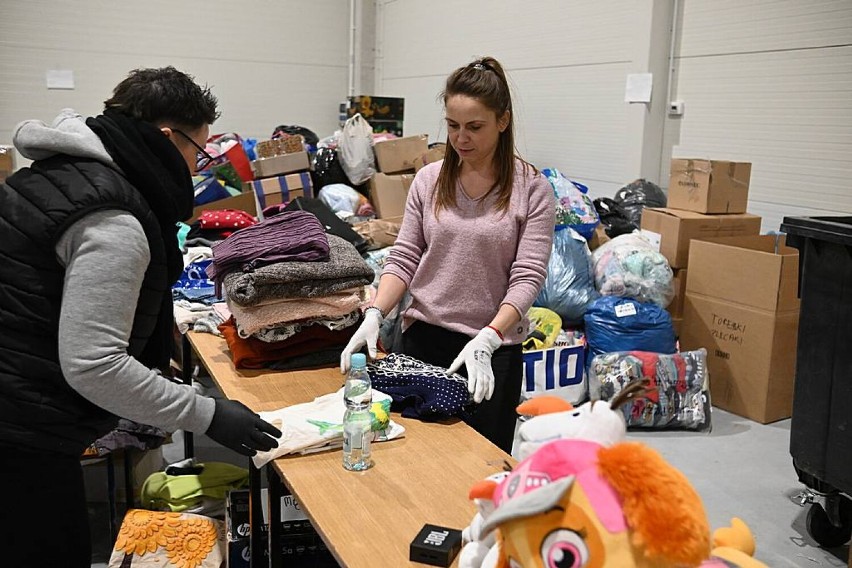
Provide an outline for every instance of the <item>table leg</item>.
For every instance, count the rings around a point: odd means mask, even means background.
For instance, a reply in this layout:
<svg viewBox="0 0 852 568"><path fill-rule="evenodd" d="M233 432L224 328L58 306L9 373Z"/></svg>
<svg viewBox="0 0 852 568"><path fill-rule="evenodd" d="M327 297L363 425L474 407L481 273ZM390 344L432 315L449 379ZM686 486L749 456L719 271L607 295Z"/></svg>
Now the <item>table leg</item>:
<svg viewBox="0 0 852 568"><path fill-rule="evenodd" d="M281 499L284 493L282 481L271 464L265 466L267 475L268 495L269 526L268 535L269 564L270 568L282 568L283 564L283 558L281 552Z"/></svg>
<svg viewBox="0 0 852 568"><path fill-rule="evenodd" d="M264 560L263 527L263 517L261 499L261 471L249 460L249 501L250 535L250 566L253 568L259 568L263 566Z"/></svg>
<svg viewBox="0 0 852 568"><path fill-rule="evenodd" d="M181 362L183 382L191 386L193 373L192 362L192 357L193 349L186 334L182 334ZM194 457L194 444L193 433L184 430L184 447L186 459Z"/></svg>
<svg viewBox="0 0 852 568"><path fill-rule="evenodd" d="M128 447L124 449L123 454L125 481L126 503L125 511L126 511L135 507L135 502L133 477L132 448Z"/></svg>
<svg viewBox="0 0 852 568"><path fill-rule="evenodd" d="M115 543L117 536L117 518L116 495L115 475L114 464L112 453L106 454L107 470L108 500L110 532L111 542Z"/></svg>

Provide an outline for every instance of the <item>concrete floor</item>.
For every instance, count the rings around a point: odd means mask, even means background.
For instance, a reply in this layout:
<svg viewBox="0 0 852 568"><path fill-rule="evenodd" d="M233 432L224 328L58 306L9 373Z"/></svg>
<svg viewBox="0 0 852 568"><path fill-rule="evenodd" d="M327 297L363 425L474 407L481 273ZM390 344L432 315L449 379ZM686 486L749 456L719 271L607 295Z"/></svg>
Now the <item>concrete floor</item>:
<svg viewBox="0 0 852 568"><path fill-rule="evenodd" d="M847 567L848 546L827 550L820 549L806 531L805 522L808 508L800 506L795 500L804 488L798 481L789 453L790 419L764 425L713 408L713 428L711 433L667 432L629 432L630 439L644 442L656 449L671 463L688 477L703 499L711 527L716 528L727 525L733 515L742 518L754 533L757 546L756 557L773 568L802 567Z"/></svg>
<svg viewBox="0 0 852 568"><path fill-rule="evenodd" d="M805 522L808 509L799 505L794 499L803 489L796 476L789 453L790 420L762 425L714 408L712 433L630 431L629 439L644 442L661 452L663 456L689 478L703 499L712 528L728 525L732 516L739 516L751 527L757 542L756 557L772 568L789 568L845 567L849 546L827 551L819 548L807 533ZM103 503L92 503L92 518L95 546L94 567L107 568L110 547L106 507ZM217 446L205 436L196 437L196 452L201 460L229 461L244 466L244 458ZM183 458L182 438L178 432L173 443L163 447L164 462L171 462Z"/></svg>

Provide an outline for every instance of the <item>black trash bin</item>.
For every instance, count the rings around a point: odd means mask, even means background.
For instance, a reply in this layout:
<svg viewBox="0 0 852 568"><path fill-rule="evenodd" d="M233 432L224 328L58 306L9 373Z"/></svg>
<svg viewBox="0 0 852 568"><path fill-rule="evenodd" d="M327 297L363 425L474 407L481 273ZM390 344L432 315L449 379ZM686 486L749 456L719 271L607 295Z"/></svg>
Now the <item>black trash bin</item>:
<svg viewBox="0 0 852 568"><path fill-rule="evenodd" d="M841 546L852 537L852 437L852 216L838 217L786 217L780 229L787 234L787 245L799 249L799 293L801 305L798 339L796 375L791 426L790 450L799 479L811 489L825 497L825 507L815 502L808 513L807 526L809 534L823 547Z"/></svg>

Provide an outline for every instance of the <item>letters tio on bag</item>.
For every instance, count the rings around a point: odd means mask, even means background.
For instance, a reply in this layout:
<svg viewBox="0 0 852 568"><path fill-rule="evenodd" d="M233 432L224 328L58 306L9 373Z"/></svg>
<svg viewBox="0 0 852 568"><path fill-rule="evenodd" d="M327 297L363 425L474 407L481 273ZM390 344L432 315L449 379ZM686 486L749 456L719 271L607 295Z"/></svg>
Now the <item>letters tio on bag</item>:
<svg viewBox="0 0 852 568"><path fill-rule="evenodd" d="M526 384L526 391L535 391L536 366L543 363L545 374L545 389L550 390L559 387L564 387L581 384L583 380L582 374L577 374L577 354L567 349L559 350L558 360L554 350L550 350L526 353L524 359L524 373Z"/></svg>

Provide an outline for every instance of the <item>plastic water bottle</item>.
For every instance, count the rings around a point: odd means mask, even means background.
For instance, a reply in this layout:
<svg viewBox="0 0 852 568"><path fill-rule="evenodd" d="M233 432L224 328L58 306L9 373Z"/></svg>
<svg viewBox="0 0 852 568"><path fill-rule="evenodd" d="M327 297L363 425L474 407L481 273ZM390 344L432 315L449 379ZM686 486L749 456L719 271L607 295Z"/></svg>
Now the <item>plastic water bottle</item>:
<svg viewBox="0 0 852 568"><path fill-rule="evenodd" d="M371 381L366 368L366 355L359 353L351 355L350 370L345 382L344 391L344 401L346 408L343 423L343 465L345 469L355 471L365 470L372 466L370 444L372 437L370 407L372 403L372 394Z"/></svg>

